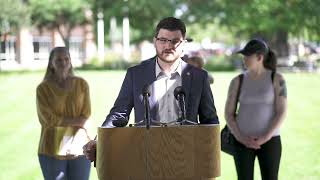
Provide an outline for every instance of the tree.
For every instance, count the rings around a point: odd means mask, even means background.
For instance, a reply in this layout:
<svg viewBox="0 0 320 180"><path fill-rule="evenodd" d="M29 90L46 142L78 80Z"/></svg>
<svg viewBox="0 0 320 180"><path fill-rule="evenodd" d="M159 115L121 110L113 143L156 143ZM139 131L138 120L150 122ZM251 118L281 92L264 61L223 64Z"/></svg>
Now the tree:
<svg viewBox="0 0 320 180"><path fill-rule="evenodd" d="M259 0L152 0L154 1L146 0L135 1L125 0L116 1L110 0L95 0L95 12L100 11L104 13L105 20L109 20L113 15L120 22L124 16L128 15L130 19L130 26L136 31L133 41L139 41L143 39L148 39L152 38L156 23L162 18L166 16L175 16L180 11L179 17L185 21L188 27L195 24L200 27L202 27L199 31L207 30L207 25L218 24L227 29L226 33L234 34L237 39L247 39L259 36L264 38L277 53L280 56L287 56L289 52L288 41L289 37L303 37L312 40L320 40L320 28L317 27L320 23L320 3L314 0L275 0L271 1ZM109 29L109 24L105 23L106 29Z"/></svg>
<svg viewBox="0 0 320 180"><path fill-rule="evenodd" d="M320 28L318 28L320 21L320 3L313 0L276 0L272 1L258 0L201 0L190 0L185 2L189 9L184 14L184 19L192 19L193 21L206 24L218 19L220 24L229 28L231 32L242 38L250 38L260 36L265 38L276 51L279 56L288 56L288 40L289 36L300 37L307 32L307 35L314 40L320 40Z"/></svg>
<svg viewBox="0 0 320 180"><path fill-rule="evenodd" d="M159 20L167 16L173 16L175 12L177 5L177 0L165 0L167 1L159 0L141 0L137 1L123 0L118 1L110 0L96 0L94 8L94 12L96 13L99 11L103 12L105 21L108 22L112 16L116 18L118 22L121 22L124 17L129 17L130 21L131 33L135 32L132 37L131 41L136 42L147 39L149 40L152 39L155 27ZM109 30L109 23L105 23L105 29ZM108 38L108 36L105 37Z"/></svg>
<svg viewBox="0 0 320 180"><path fill-rule="evenodd" d="M0 28L0 36L6 36L8 33L17 31L18 28L23 25L27 25L29 21L29 13L27 9L25 4L20 0L0 0L0 8L1 6L0 15L0 23L1 21Z"/></svg>
<svg viewBox="0 0 320 180"><path fill-rule="evenodd" d="M36 25L40 29L46 28L53 29L57 30L63 39L66 47L69 47L69 41L72 29L77 26L85 24L88 20L86 19L85 14L86 10L90 10L90 6L88 0L40 0L42 1L36 0L30 0L29 2L31 10L31 17L32 23Z"/></svg>

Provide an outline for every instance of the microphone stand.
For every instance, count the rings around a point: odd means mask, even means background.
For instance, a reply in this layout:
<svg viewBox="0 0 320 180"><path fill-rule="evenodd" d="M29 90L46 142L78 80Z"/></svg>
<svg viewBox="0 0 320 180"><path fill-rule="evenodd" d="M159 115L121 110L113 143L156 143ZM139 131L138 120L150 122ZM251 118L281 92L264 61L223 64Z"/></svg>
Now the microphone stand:
<svg viewBox="0 0 320 180"><path fill-rule="evenodd" d="M143 93L142 91L143 97L144 113L144 119L136 123L128 125L130 126L128 127L137 126L143 125L145 124L148 131L149 129L151 124L150 111L149 99L150 93L148 89L148 86L145 86L143 89Z"/></svg>
<svg viewBox="0 0 320 180"><path fill-rule="evenodd" d="M145 124L147 129L148 131L149 129L152 124L157 126L166 127L167 125L166 123L162 123L157 121L151 120L150 113L150 107L148 97L150 95L146 94L143 97L144 109L145 107L144 115L144 119L136 123L130 124L129 123L129 127L141 126Z"/></svg>
<svg viewBox="0 0 320 180"><path fill-rule="evenodd" d="M129 127L132 127L141 126L145 124L147 129L149 130L150 126L153 125L159 126L162 127L166 127L167 125L167 123L162 123L158 121L151 120L150 113L150 108L148 96L149 98L150 94L148 93L143 93L143 97L144 111L144 119L136 123L130 124L129 123Z"/></svg>
<svg viewBox="0 0 320 180"><path fill-rule="evenodd" d="M185 101L185 97L183 93L179 93L178 95L177 93L177 99L178 99L181 111L181 120L177 122L181 124L179 125L184 125L189 124L198 125L198 123L191 121L186 119L186 112Z"/></svg>
<svg viewBox="0 0 320 180"><path fill-rule="evenodd" d="M148 98L150 94L149 93L145 93L144 96L143 101L145 109L144 115L144 119L146 123L146 127L148 131L149 130L151 122L150 113L150 109L149 100Z"/></svg>
<svg viewBox="0 0 320 180"><path fill-rule="evenodd" d="M178 122L176 121L175 121L167 123L162 123L158 121L153 120L149 120L151 121L150 126L152 125L162 127L166 127L170 124L173 123L171 124ZM136 123L130 124L129 123L129 127L133 127L140 126L144 125L145 121L146 120L142 120Z"/></svg>

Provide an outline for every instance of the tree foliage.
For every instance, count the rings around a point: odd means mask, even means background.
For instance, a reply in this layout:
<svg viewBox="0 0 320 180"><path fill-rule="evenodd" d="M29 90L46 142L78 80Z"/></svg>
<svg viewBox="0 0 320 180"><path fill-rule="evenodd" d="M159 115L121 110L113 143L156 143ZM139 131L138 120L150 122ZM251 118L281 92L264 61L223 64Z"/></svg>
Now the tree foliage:
<svg viewBox="0 0 320 180"><path fill-rule="evenodd" d="M0 0L0 8L1 6L0 15L0 23L1 21L0 28L0 35L16 31L19 27L23 25L27 25L29 22L29 12L24 3L20 0Z"/></svg>
<svg viewBox="0 0 320 180"><path fill-rule="evenodd" d="M153 37L154 29L159 20L167 16L174 16L175 11L177 7L177 0L165 0L167 1L159 0L141 0L137 1L127 0L128 1L122 0L118 1L110 0L96 0L95 5L94 11L97 12L99 11L104 13L104 17L106 30L110 29L109 28L109 21L111 17L115 17L118 22L122 23L122 19L126 16L128 16L130 20L130 26L132 31L137 33L133 34L133 39L131 39L133 42L140 41L144 39L149 39L149 40Z"/></svg>
<svg viewBox="0 0 320 180"><path fill-rule="evenodd" d="M275 0L271 1L259 0L164 0L142 0L138 1L126 0L117 1L109 0L95 0L95 11L101 11L104 13L106 22L113 16L120 22L124 16L128 15L130 20L130 25L133 29L139 31L135 35L135 40L148 39L152 37L155 25L162 18L166 16L173 16L177 15L177 10L180 11L179 17L185 21L187 25L200 26L199 33L203 32L211 24L220 24L221 27L226 27L229 33L232 33L237 39L246 39L259 36L265 38L278 53L281 57L288 55L288 40L289 36L298 37L307 36L311 40L320 40L320 28L317 27L320 23L320 3L314 0ZM110 24L105 23L107 30Z"/></svg>
<svg viewBox="0 0 320 180"><path fill-rule="evenodd" d="M259 0L201 0L189 0L185 2L189 10L183 14L185 19L192 19L193 21L205 24L218 20L221 25L228 27L230 31L240 38L264 37L278 53L280 56L284 56L288 55L288 36L299 37L307 35L312 40L320 40L320 28L317 27L320 22L320 3L313 0L275 0L271 1Z"/></svg>
<svg viewBox="0 0 320 180"><path fill-rule="evenodd" d="M71 30L78 25L85 24L88 20L86 17L86 10L90 10L90 5L88 1L89 0L35 0L30 0L29 3L31 11L31 19L34 25L41 29L45 28L58 30L64 41L68 47Z"/></svg>

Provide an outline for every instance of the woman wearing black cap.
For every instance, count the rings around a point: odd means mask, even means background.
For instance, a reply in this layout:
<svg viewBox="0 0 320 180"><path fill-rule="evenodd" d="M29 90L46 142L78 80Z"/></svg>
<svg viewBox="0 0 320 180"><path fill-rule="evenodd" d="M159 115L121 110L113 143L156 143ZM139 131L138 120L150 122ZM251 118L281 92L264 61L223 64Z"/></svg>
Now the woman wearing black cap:
<svg viewBox="0 0 320 180"><path fill-rule="evenodd" d="M263 180L271 180L278 179L278 175L281 153L280 127L285 117L287 106L287 93L285 81L283 76L276 72L276 57L274 53L263 40L253 39L247 43L245 47L239 51L244 57L244 64L247 70L243 74L236 77L231 81L229 88L228 95L225 107L225 117L229 128L237 141L236 143L241 149L234 154L234 158L238 177L239 180L249 180L253 179L255 158L257 155L260 166L261 175ZM239 109L236 114L236 105L239 101Z"/></svg>

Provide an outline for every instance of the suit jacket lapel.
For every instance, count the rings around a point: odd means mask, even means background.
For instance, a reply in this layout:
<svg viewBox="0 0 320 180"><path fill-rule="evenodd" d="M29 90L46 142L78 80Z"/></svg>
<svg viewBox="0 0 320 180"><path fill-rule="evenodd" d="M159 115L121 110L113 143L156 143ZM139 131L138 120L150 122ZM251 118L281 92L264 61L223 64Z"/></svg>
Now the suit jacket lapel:
<svg viewBox="0 0 320 180"><path fill-rule="evenodd" d="M189 64L183 62L182 67L183 68L182 73L182 86L184 89L186 93L185 101L186 105L186 109L188 106L189 98L191 82L192 77L192 73L191 70L190 65L187 65Z"/></svg>
<svg viewBox="0 0 320 180"><path fill-rule="evenodd" d="M155 67L156 60L156 56L153 58L148 62L147 63L145 69L148 72L144 73L144 77L142 77L143 81L144 81L143 85L147 85L146 84L150 85L156 80ZM156 119L157 111L156 112L157 108L158 107L154 106L152 107L151 105L156 103L154 102L152 102L152 98L149 98L150 110L151 119L154 120Z"/></svg>
<svg viewBox="0 0 320 180"><path fill-rule="evenodd" d="M143 84L149 84L149 85L153 83L156 79L155 70L156 57L155 57L151 59L150 62L147 63L145 68L147 72L145 73L145 77L143 77L145 83Z"/></svg>

